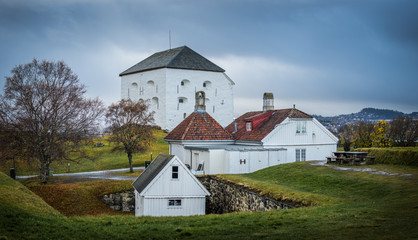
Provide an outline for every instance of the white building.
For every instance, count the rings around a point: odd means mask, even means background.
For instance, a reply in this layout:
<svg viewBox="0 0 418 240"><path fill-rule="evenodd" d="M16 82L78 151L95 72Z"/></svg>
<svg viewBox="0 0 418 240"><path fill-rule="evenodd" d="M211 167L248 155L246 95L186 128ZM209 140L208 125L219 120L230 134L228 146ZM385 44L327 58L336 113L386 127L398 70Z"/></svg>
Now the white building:
<svg viewBox="0 0 418 240"><path fill-rule="evenodd" d="M162 129L171 130L176 126L184 119L193 112L194 100L195 93L203 90L206 94L206 99L207 111L218 120L219 123L224 127L233 120L233 88L234 82L225 74L225 70L216 65L207 59L185 46L156 53L121 73L121 96L123 99L144 100L150 100L150 109L156 112L154 116L156 125L159 125Z"/></svg>
<svg viewBox="0 0 418 240"><path fill-rule="evenodd" d="M205 197L211 195L182 162L179 158L173 155L159 154L136 180L132 184L135 189L135 216L180 216L201 215L205 215Z"/></svg>
<svg viewBox="0 0 418 240"><path fill-rule="evenodd" d="M192 169L203 165L204 174L241 173L250 173L274 165L300 161L323 160L337 150L338 139L313 117L295 108L274 110L272 94L265 94L263 111L248 112L238 118L224 129L218 127L214 130L206 126L209 121L200 119L209 119L210 115L201 111L195 111L192 118L186 119L164 138L170 145L170 154L178 154L180 159L185 163L191 165ZM215 122L208 125L215 126ZM222 130L230 134L225 134Z"/></svg>

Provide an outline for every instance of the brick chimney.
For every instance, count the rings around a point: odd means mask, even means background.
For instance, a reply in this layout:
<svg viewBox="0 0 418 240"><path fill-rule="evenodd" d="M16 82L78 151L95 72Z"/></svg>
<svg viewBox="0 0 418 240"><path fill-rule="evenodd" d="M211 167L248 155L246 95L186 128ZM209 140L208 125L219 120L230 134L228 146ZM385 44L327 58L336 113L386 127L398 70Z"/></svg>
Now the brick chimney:
<svg viewBox="0 0 418 240"><path fill-rule="evenodd" d="M274 110L274 100L273 93L264 93L263 98L263 111Z"/></svg>

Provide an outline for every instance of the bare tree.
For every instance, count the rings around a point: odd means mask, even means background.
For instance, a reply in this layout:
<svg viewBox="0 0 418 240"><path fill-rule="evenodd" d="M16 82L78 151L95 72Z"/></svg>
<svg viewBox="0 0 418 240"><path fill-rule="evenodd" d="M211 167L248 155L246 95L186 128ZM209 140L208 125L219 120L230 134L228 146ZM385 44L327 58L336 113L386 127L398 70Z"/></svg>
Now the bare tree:
<svg viewBox="0 0 418 240"><path fill-rule="evenodd" d="M110 131L112 134L110 137L110 141L117 144L116 145L113 150L116 151L123 151L127 154L129 162L130 172L133 172L132 159L132 154L140 152L142 153L148 150L154 140L151 124L154 120L153 116L154 112L148 112L148 102L141 100L137 101L127 100L122 100L117 103L110 105L106 114L107 123L110 124Z"/></svg>
<svg viewBox="0 0 418 240"><path fill-rule="evenodd" d="M396 146L415 146L416 143L415 143L418 139L418 120L412 118L408 116L399 116L399 117L392 120L389 135L392 140Z"/></svg>
<svg viewBox="0 0 418 240"><path fill-rule="evenodd" d="M19 139L21 143L13 145L19 147L21 151L25 153L26 158L38 160L40 165L40 178L42 183L47 183L49 175L49 166L53 161L66 160L76 160L74 156L80 157L84 154L73 154L82 152L81 146L96 133L99 127L100 119L103 115L104 107L99 99L86 99L84 95L86 91L84 86L80 83L78 78L64 62L39 61L35 59L31 63L17 66L11 70L12 76L6 78L6 83L4 89L4 96L0 96L0 120L7 132L13 134L13 139Z"/></svg>

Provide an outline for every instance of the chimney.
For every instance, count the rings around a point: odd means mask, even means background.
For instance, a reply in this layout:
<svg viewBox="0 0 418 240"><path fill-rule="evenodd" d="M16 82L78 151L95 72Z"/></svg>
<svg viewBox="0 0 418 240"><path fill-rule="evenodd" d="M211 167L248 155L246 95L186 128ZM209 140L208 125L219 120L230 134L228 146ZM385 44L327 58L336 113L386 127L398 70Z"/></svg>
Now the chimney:
<svg viewBox="0 0 418 240"><path fill-rule="evenodd" d="M263 111L274 110L274 100L273 93L264 93L263 98Z"/></svg>
<svg viewBox="0 0 418 240"><path fill-rule="evenodd" d="M206 112L205 99L205 92L201 91L199 91L195 93L195 112Z"/></svg>

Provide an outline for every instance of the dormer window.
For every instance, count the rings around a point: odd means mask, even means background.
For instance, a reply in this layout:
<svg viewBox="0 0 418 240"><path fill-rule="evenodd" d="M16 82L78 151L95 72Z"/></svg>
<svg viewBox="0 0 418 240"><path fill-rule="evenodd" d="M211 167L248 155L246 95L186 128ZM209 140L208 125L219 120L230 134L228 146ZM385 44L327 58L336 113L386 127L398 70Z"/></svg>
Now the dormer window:
<svg viewBox="0 0 418 240"><path fill-rule="evenodd" d="M172 179L178 179L179 173L179 171L178 166L172 166Z"/></svg>
<svg viewBox="0 0 418 240"><path fill-rule="evenodd" d="M252 122L247 122L246 125L246 131L251 131L252 129Z"/></svg>

